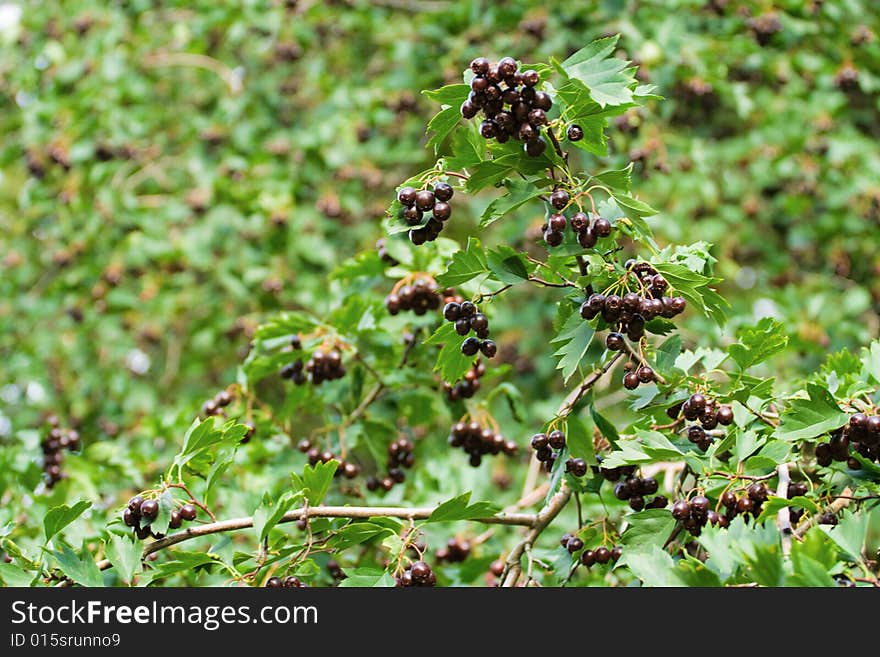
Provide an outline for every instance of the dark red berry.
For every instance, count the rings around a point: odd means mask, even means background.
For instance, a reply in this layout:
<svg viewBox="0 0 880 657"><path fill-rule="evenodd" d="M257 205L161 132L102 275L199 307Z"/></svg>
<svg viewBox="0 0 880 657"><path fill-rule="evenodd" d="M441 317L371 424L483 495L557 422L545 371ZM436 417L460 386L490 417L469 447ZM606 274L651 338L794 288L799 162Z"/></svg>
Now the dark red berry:
<svg viewBox="0 0 880 657"><path fill-rule="evenodd" d="M172 529L177 529L181 527L183 520L179 512L177 511L172 511L170 515L169 528Z"/></svg>
<svg viewBox="0 0 880 657"><path fill-rule="evenodd" d="M623 335L615 332L610 332L606 338L605 344L607 349L611 351L621 351L624 347L625 343Z"/></svg>
<svg viewBox="0 0 880 657"><path fill-rule="evenodd" d="M478 338L474 337L469 337L464 340L461 346L461 353L467 356L475 356L480 349L481 342Z"/></svg>
<svg viewBox="0 0 880 657"><path fill-rule="evenodd" d="M416 201L416 190L412 187L408 186L401 189L398 193L397 197L399 202L403 205L408 207L414 205Z"/></svg>
<svg viewBox="0 0 880 657"><path fill-rule="evenodd" d="M611 557L611 553L606 547L602 546L602 547L597 548L594 552L596 562L600 564L606 564L610 561Z"/></svg>
<svg viewBox="0 0 880 657"><path fill-rule="evenodd" d="M574 142L582 140L584 136L584 132L580 125L573 124L568 127L567 132L567 136L569 140Z"/></svg>
<svg viewBox="0 0 880 657"><path fill-rule="evenodd" d="M606 237L610 235L612 231L612 227L610 222L606 219L599 216L593 223L593 230L599 238Z"/></svg>
<svg viewBox="0 0 880 657"><path fill-rule="evenodd" d="M157 500L152 499L146 500L140 505L140 514L144 519L152 520L157 517L159 509L159 505Z"/></svg>
<svg viewBox="0 0 880 657"><path fill-rule="evenodd" d="M552 214L548 219L548 226L551 231L560 232L564 231L566 227L567 223L566 218L561 214Z"/></svg>
<svg viewBox="0 0 880 657"><path fill-rule="evenodd" d="M483 57L479 57L471 61L470 66L471 69L476 75L481 76L485 75L488 73L490 66L489 60Z"/></svg>
<svg viewBox="0 0 880 657"><path fill-rule="evenodd" d="M550 446L554 449L561 449L565 447L566 442L566 438L564 432L557 430L553 430L548 436L548 441Z"/></svg>
<svg viewBox="0 0 880 657"><path fill-rule="evenodd" d="M732 424L734 418L732 408L726 405L721 405L718 409L716 413L716 418L718 423L725 426Z"/></svg>
<svg viewBox="0 0 880 657"><path fill-rule="evenodd" d="M637 371L638 380L642 383L649 383L654 381L655 375L653 369L647 366L641 366Z"/></svg>
<svg viewBox="0 0 880 657"><path fill-rule="evenodd" d="M534 87L540 81L540 77L537 71L531 69L527 69L521 73L522 83L527 87Z"/></svg>
<svg viewBox="0 0 880 657"><path fill-rule="evenodd" d="M190 521L194 520L197 516L197 509L195 505L188 503L183 505L180 509L179 513L184 520Z"/></svg>
<svg viewBox="0 0 880 657"><path fill-rule="evenodd" d="M524 144L524 151L531 157L537 157L543 154L546 149L546 141L541 137L537 137L536 139L528 141Z"/></svg>
<svg viewBox="0 0 880 657"><path fill-rule="evenodd" d="M636 389L639 385L640 381L638 375L634 372L629 372L623 376L623 385L626 389L631 390Z"/></svg>
<svg viewBox="0 0 880 657"><path fill-rule="evenodd" d="M417 208L422 211L428 211L432 209L435 203L435 198L433 192L427 189L425 190L421 190L417 192L415 202Z"/></svg>

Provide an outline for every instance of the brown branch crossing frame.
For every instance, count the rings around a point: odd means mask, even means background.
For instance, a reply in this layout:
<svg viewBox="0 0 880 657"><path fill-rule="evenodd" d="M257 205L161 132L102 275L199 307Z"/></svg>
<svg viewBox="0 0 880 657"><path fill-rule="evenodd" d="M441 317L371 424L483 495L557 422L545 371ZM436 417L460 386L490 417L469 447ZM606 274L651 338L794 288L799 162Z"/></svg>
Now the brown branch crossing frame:
<svg viewBox="0 0 880 657"><path fill-rule="evenodd" d="M294 509L287 512L278 524L293 522L305 518L337 518L366 519L380 517L387 517L414 520L428 519L437 507L408 508L401 507L312 506ZM222 532L242 530L253 526L253 517L240 517L194 526L150 543L144 548L142 559L163 549L188 540ZM474 523L534 527L539 522L541 514L511 513L504 513L494 516L471 519ZM99 570L106 570L112 566L108 559L97 563Z"/></svg>

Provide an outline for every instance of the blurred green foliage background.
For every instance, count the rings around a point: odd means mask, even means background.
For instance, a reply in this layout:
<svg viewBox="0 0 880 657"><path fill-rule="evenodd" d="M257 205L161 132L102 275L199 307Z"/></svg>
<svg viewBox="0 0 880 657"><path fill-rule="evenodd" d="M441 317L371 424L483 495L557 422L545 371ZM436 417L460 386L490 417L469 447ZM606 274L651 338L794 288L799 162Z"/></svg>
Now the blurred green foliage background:
<svg viewBox="0 0 880 657"><path fill-rule="evenodd" d="M327 310L333 297L328 271L381 236L380 220L397 183L430 164L423 126L437 108L417 92L457 80L474 56L514 56L527 62L565 56L600 35L621 32L621 57L633 59L666 100L621 118L611 130L612 155L597 168L636 162L635 193L661 211L651 222L661 242L712 242L725 295L733 305L730 322L722 333L695 318L682 331L688 346L722 343L741 325L769 315L785 321L794 344L779 373L809 374L831 350L856 349L878 334L880 244L880 105L880 22L872 0L739 0L446 1L216 1L0 2L0 445L22 442L29 449L0 451L0 490L34 489L40 478L37 426L46 413L55 413L83 435L84 457L71 459L68 470L79 495L118 496L162 471L201 402L232 381L258 321L277 309ZM525 378L517 384L534 395L558 386L552 363L531 358L546 351L546 334L523 329L553 316L524 317L514 307L491 320L518 348L505 356ZM473 222L488 199L457 199L456 221ZM523 244L526 224L499 222L493 238Z"/></svg>

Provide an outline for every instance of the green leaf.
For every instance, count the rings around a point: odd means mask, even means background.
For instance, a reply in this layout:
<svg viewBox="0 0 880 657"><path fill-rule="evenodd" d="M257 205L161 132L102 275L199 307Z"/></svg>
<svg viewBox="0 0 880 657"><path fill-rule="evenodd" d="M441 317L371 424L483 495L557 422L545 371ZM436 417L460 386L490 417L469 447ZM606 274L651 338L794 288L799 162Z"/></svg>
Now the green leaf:
<svg viewBox="0 0 880 657"><path fill-rule="evenodd" d="M460 83L445 86L435 90L423 90L421 93L438 104L456 107L460 106L467 98L470 91L470 86L466 84Z"/></svg>
<svg viewBox="0 0 880 657"><path fill-rule="evenodd" d="M347 577L338 584L339 588L391 587L395 587L395 583L394 579L390 574L378 569L372 568L356 568L345 570Z"/></svg>
<svg viewBox="0 0 880 657"><path fill-rule="evenodd" d="M30 587L37 576L37 573L25 571L17 565L9 563L0 563L0 581L8 587Z"/></svg>
<svg viewBox="0 0 880 657"><path fill-rule="evenodd" d="M781 418L781 422L773 434L778 440L797 441L813 438L843 426L848 420L848 415L841 411L834 399L827 389L815 383L810 383L807 387L809 399L794 399L790 400Z"/></svg>
<svg viewBox="0 0 880 657"><path fill-rule="evenodd" d="M151 583L182 573L193 571L217 564L223 563L217 555L211 553L175 551L172 560L163 562L156 566L150 577L150 583Z"/></svg>
<svg viewBox="0 0 880 657"><path fill-rule="evenodd" d="M875 383L880 383L880 340L875 340L868 346L862 349L861 361L863 369L863 374L865 379L871 377Z"/></svg>
<svg viewBox="0 0 880 657"><path fill-rule="evenodd" d="M320 463L305 466L301 477L295 473L291 474L295 491L302 490L310 506L318 506L328 491L339 462L335 460L331 460L326 463Z"/></svg>
<svg viewBox="0 0 880 657"><path fill-rule="evenodd" d="M615 425L601 414L591 402L590 407L590 413L592 418L600 432L611 444L615 449L620 439L620 436Z"/></svg>
<svg viewBox="0 0 880 657"><path fill-rule="evenodd" d="M588 423L581 420L573 415L570 415L567 421L566 436L566 442L569 453L573 458L583 458L589 463L595 463L592 427Z"/></svg>
<svg viewBox="0 0 880 657"><path fill-rule="evenodd" d="M619 205L630 210L631 212L640 217L651 216L658 214L656 210L646 203L625 194L614 194L613 198L617 203Z"/></svg>
<svg viewBox="0 0 880 657"><path fill-rule="evenodd" d="M479 227L484 228L526 203L540 196L544 191L533 182L527 180L511 179L505 181L504 185L509 192L505 195L497 198L488 205L482 215Z"/></svg>
<svg viewBox="0 0 880 657"><path fill-rule="evenodd" d="M47 542L64 528L70 524L91 507L91 502L83 500L79 500L73 506L63 505L51 508L45 515L43 520L46 542Z"/></svg>
<svg viewBox="0 0 880 657"><path fill-rule="evenodd" d="M633 167L633 163L631 163L624 169L606 171L593 176L604 185L617 192L624 194L629 194L631 186L631 175Z"/></svg>
<svg viewBox="0 0 880 657"><path fill-rule="evenodd" d="M633 91L637 85L633 69L628 62L613 56L619 35L597 40L578 51L562 62L561 66L567 75L582 82L588 89L593 100L603 107L607 105L620 105L633 102Z"/></svg>
<svg viewBox="0 0 880 657"><path fill-rule="evenodd" d="M755 582L763 586L775 587L782 586L784 582L784 563L778 529L774 523L765 523L764 527L758 526L753 528L748 536L749 540L738 545L741 552L744 557L748 572Z"/></svg>
<svg viewBox="0 0 880 657"><path fill-rule="evenodd" d="M82 548L82 556L77 555L68 545L62 545L60 549L51 552L63 573L76 583L89 587L103 587L103 577L88 549Z"/></svg>
<svg viewBox="0 0 880 657"><path fill-rule="evenodd" d="M105 545L105 554L119 576L123 581L131 583L136 572L140 569L143 550L143 546L139 541L135 541L131 536L121 536L113 534Z"/></svg>
<svg viewBox="0 0 880 657"><path fill-rule="evenodd" d="M487 257L478 239L469 237L466 249L457 251L453 256L452 260L445 272L436 278L438 284L441 288L450 287L456 287L488 271Z"/></svg>
<svg viewBox="0 0 880 657"><path fill-rule="evenodd" d="M487 254L487 266L498 281L507 284L516 284L528 279L529 275L529 264L523 254L508 246L501 246L494 250L489 250Z"/></svg>
<svg viewBox="0 0 880 657"><path fill-rule="evenodd" d="M861 560L862 551L865 544L870 516L865 513L856 514L847 511L836 526L820 525L820 529L852 560Z"/></svg>
<svg viewBox="0 0 880 657"><path fill-rule="evenodd" d="M261 503L253 513L253 527L259 541L265 540L271 531L278 523L287 511L300 499L301 495L300 491L293 492L287 491L274 501L268 498L264 497Z"/></svg>
<svg viewBox="0 0 880 657"><path fill-rule="evenodd" d="M500 511L498 507L488 502L478 502L468 505L472 492L466 492L441 504L434 510L426 521L429 523L468 520L493 516Z"/></svg>
<svg viewBox="0 0 880 657"><path fill-rule="evenodd" d="M661 548L672 532L676 523L670 512L666 509L649 509L626 516L628 526L621 537L621 543L628 549L632 547L655 545Z"/></svg>
<svg viewBox="0 0 880 657"><path fill-rule="evenodd" d="M558 359L557 368L562 370L563 381L567 382L577 370L593 338L595 331L590 324L581 318L580 314L572 309L567 301L561 301L560 306L560 313L570 312L562 327L553 339L551 339L551 343L558 346L554 354Z"/></svg>
<svg viewBox="0 0 880 657"><path fill-rule="evenodd" d="M429 338L424 341L425 345L438 344L443 345L437 357L434 370L439 372L442 379L448 383L453 383L461 378L471 367L477 356L466 356L461 351L461 346L465 338L455 332L453 323L446 322L439 327Z"/></svg>
<svg viewBox="0 0 880 657"><path fill-rule="evenodd" d="M725 309L729 304L710 286L718 283L720 279L706 276L701 273L690 270L683 264L652 261L656 269L666 278L672 289L683 297L691 304L712 318L720 325L725 321L726 317Z"/></svg>
<svg viewBox="0 0 880 657"><path fill-rule="evenodd" d="M671 557L659 546L653 544L631 550L624 550L617 567L626 565L632 573L641 580L644 586L651 587L665 587L676 586L678 582L673 574L674 568L674 563Z"/></svg>
<svg viewBox="0 0 880 657"><path fill-rule="evenodd" d="M430 135L427 145L428 148L433 148L436 152L452 131L458 126L461 119L460 111L458 107L449 107L437 113L430 121L427 127L427 131Z"/></svg>
<svg viewBox="0 0 880 657"><path fill-rule="evenodd" d="M788 337L783 324L769 317L764 317L753 327L748 326L740 328L737 332L738 343L731 344L727 351L742 371L767 360L771 356L780 351L788 344Z"/></svg>
<svg viewBox="0 0 880 657"><path fill-rule="evenodd" d="M473 166L469 177L466 183L466 188L469 193L474 193L499 183L512 173L517 170L521 159L520 155L508 154L489 160L485 160Z"/></svg>
<svg viewBox="0 0 880 657"><path fill-rule="evenodd" d="M477 125L473 122L464 125L452 133L450 145L451 149L451 155L447 156L443 162L447 170L469 170L485 160L485 141L479 133Z"/></svg>
<svg viewBox="0 0 880 657"><path fill-rule="evenodd" d="M679 561L673 574L682 586L695 587L718 587L722 586L721 580L717 574L697 559L689 557Z"/></svg>
<svg viewBox="0 0 880 657"><path fill-rule="evenodd" d="M763 504L761 513L757 520L759 523L769 518L775 518L778 512L785 507L795 507L804 509L813 513L818 512L819 508L812 500L803 496L797 496L791 499L770 496L767 501Z"/></svg>
<svg viewBox="0 0 880 657"><path fill-rule="evenodd" d="M675 460L683 456L683 452L679 449L662 433L658 431L641 429L636 432L636 435L644 447L646 453L657 458L667 458Z"/></svg>
<svg viewBox="0 0 880 657"><path fill-rule="evenodd" d="M656 369L662 372L669 372L675 365L676 360L682 351L682 340L680 335L676 333L668 338L656 349L655 362Z"/></svg>
<svg viewBox="0 0 880 657"><path fill-rule="evenodd" d="M787 578L787 582L790 586L807 587L822 587L837 588L836 582L822 565L815 560L807 556L801 556L795 557L793 554L792 558L794 573Z"/></svg>
<svg viewBox="0 0 880 657"><path fill-rule="evenodd" d="M204 452L217 444L222 436L222 432L216 428L214 418L210 417L202 420L195 419L184 436L183 446L174 461L174 466L180 468L188 463Z"/></svg>

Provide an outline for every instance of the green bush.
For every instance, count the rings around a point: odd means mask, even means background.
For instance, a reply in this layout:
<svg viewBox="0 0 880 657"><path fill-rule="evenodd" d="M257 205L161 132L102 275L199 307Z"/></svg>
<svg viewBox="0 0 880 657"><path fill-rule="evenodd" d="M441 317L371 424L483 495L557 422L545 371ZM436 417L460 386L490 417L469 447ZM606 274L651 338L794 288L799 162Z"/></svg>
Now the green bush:
<svg viewBox="0 0 880 657"><path fill-rule="evenodd" d="M0 579L8 585L276 583L285 576L313 585L392 585L419 558L429 562L438 584L649 585L839 585L877 582L878 450L868 421L877 414L880 350L877 334L877 166L876 21L865 3L765 3L679 1L670 3L593 2L575 15L563 3L427 3L420 13L381 3L244 4L132 2L120 7L80 2L29 7L0 31L2 87L0 341L0 496L0 542ZM460 113L472 57L510 54L536 70L554 101L543 154L530 158L518 139L489 144ZM593 293L649 292L648 266L688 303L684 317L657 316L623 342L625 351L606 350L605 338L620 318L579 308ZM451 216L437 241L411 240L393 190L445 181L454 188ZM456 296L477 302L492 331L479 364L437 306ZM457 421L474 422L502 456L470 457L446 441ZM531 435L559 429L567 436L548 477L531 456ZM157 518L140 521L143 544L123 522L123 508L135 493L158 501ZM695 393L718 401L702 435L675 407ZM612 235L579 243L570 221L577 209L610 221ZM567 190L565 242L542 232L556 188ZM388 313L417 280L423 310ZM331 362L324 382L314 382L315 351ZM211 520L252 518L223 533ZM565 135L574 123L586 134L576 142ZM457 430L453 443L480 444Z"/></svg>

